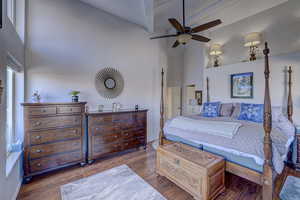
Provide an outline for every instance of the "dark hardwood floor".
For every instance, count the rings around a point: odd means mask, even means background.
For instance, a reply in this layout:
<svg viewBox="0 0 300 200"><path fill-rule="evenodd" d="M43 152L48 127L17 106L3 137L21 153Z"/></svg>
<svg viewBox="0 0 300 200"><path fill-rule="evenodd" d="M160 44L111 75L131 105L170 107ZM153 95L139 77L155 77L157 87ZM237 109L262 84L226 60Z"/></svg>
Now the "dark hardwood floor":
<svg viewBox="0 0 300 200"><path fill-rule="evenodd" d="M155 172L155 161L156 157L155 152L149 144L147 150L141 150L133 152L127 154L104 160L95 163L84 167L75 167L62 170L53 173L33 178L29 184L23 185L18 196L18 199L23 200L60 200L60 186L68 183L106 170L123 164L127 164L132 169L147 182L150 184L169 200L192 200L193 198L187 193L165 178L157 176ZM226 191L217 198L219 200L247 200L260 199L261 195L261 186L260 186L231 174L227 173L226 176ZM289 173L300 177L298 173L285 169L284 176L276 184L276 189L279 190L282 182Z"/></svg>

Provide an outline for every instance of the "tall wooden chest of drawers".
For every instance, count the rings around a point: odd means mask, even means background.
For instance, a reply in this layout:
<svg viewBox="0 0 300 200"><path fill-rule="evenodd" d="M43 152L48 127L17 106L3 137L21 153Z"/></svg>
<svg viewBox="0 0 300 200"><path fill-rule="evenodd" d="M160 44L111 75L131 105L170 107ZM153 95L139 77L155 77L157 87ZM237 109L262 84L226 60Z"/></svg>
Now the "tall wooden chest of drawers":
<svg viewBox="0 0 300 200"><path fill-rule="evenodd" d="M85 102L80 102L78 103L26 103L22 104L24 107L24 124L25 128L24 173L25 181L29 181L32 176L71 165L80 163L85 164L84 145L84 127L83 129Z"/></svg>
<svg viewBox="0 0 300 200"><path fill-rule="evenodd" d="M137 111L108 112L87 113L88 135L88 160L90 164L96 159L102 158L115 153L144 146L146 149L147 133L147 110L141 110Z"/></svg>

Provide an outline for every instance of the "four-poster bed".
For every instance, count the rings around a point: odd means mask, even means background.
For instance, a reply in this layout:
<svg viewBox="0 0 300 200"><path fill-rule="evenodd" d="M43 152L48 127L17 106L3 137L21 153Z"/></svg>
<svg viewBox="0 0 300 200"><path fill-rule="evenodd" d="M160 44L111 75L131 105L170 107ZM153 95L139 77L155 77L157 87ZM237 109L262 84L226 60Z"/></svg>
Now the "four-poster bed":
<svg viewBox="0 0 300 200"><path fill-rule="evenodd" d="M272 159L273 156L271 132L272 130L272 111L270 95L269 78L270 78L269 57L269 49L267 43L265 43L265 48L263 52L265 61L265 69L264 73L265 77L265 84L264 105L264 109L263 126L264 130L263 145L263 151L264 157L263 164L261 172L241 165L236 163L237 162L226 161L226 171L249 180L263 186L262 195L263 200L269 200L275 198L274 193L274 177L276 176L276 172L274 172L274 167ZM164 77L164 73L162 70L162 77L161 84L162 88L161 93L160 128L159 140L159 144L162 145L175 142L174 141L167 139L164 133ZM291 77L292 71L290 66L288 71L289 77L289 81L288 83L289 87L288 104L287 111L288 118L292 123L293 106L292 102L291 87Z"/></svg>

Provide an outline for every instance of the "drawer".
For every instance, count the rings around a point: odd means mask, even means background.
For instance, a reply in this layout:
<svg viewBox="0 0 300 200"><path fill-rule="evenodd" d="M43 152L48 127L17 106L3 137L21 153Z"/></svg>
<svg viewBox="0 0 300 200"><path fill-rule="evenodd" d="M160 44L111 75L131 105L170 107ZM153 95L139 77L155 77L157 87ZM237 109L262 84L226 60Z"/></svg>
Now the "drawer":
<svg viewBox="0 0 300 200"><path fill-rule="evenodd" d="M92 126L90 129L92 134L90 134L94 136L99 135L103 135L112 134L118 131L117 130L114 126L98 125L100 126Z"/></svg>
<svg viewBox="0 0 300 200"><path fill-rule="evenodd" d="M136 129L133 134L135 138L136 137L145 137L146 135L146 130L143 128L139 128L141 129Z"/></svg>
<svg viewBox="0 0 300 200"><path fill-rule="evenodd" d="M46 106L48 107L42 106L38 106L40 107L26 107L25 110L25 115L32 115L30 116L39 115L52 115L56 114L56 106Z"/></svg>
<svg viewBox="0 0 300 200"><path fill-rule="evenodd" d="M113 133L115 134L111 134L100 136L102 135L94 136L93 137L93 145L100 145L104 143L114 143L119 141L123 138L121 138L121 134L119 133L120 134L116 133Z"/></svg>
<svg viewBox="0 0 300 200"><path fill-rule="evenodd" d="M123 144L123 150L132 149L132 148L136 148L144 144L144 140L134 139L135 140L124 141Z"/></svg>
<svg viewBox="0 0 300 200"><path fill-rule="evenodd" d="M50 144L40 145L38 145L30 147L30 158L33 159L39 158L52 155L54 154L72 151L79 150L83 149L82 148L81 140L79 138L78 140L74 140L58 142Z"/></svg>
<svg viewBox="0 0 300 200"><path fill-rule="evenodd" d="M103 156L104 156L111 153L120 152L122 149L122 144L120 143L111 143L109 144L94 145L93 147L93 151L92 153L94 157Z"/></svg>
<svg viewBox="0 0 300 200"><path fill-rule="evenodd" d="M45 143L58 141L62 140L78 138L81 137L81 128L79 127L77 128L70 128L60 129L41 131L37 132L33 132L29 133L30 135L30 141L31 145L41 144Z"/></svg>
<svg viewBox="0 0 300 200"><path fill-rule="evenodd" d="M135 120L145 120L147 116L147 113L145 112L136 112L136 114L135 112L133 116Z"/></svg>
<svg viewBox="0 0 300 200"><path fill-rule="evenodd" d="M100 116L91 116L88 118L89 122L88 122L90 126L97 125L112 125L112 115L102 115Z"/></svg>
<svg viewBox="0 0 300 200"><path fill-rule="evenodd" d="M67 153L53 156L44 158L38 159L31 161L30 162L30 169L31 173L38 172L44 170L53 168L64 165L69 163L76 162L80 162L82 159L82 153L79 151L74 151L76 152Z"/></svg>
<svg viewBox="0 0 300 200"><path fill-rule="evenodd" d="M123 120L125 121L119 122L115 122L115 126L119 129L122 130L126 130L133 129L137 126L132 122L134 121Z"/></svg>
<svg viewBox="0 0 300 200"><path fill-rule="evenodd" d="M125 130L127 131L122 131L122 133L123 139L128 140L129 139L133 139L134 138L134 134L133 130Z"/></svg>
<svg viewBox="0 0 300 200"><path fill-rule="evenodd" d="M113 117L113 122L119 122L128 121L132 121L132 113L117 113L119 114L114 114Z"/></svg>
<svg viewBox="0 0 300 200"><path fill-rule="evenodd" d="M78 106L61 106L57 107L57 113L60 114L78 114L82 112L82 107Z"/></svg>
<svg viewBox="0 0 300 200"><path fill-rule="evenodd" d="M81 125L81 116L54 116L56 117L39 118L35 118L29 119L28 126L29 126L29 130L35 130L51 128L64 127L77 126Z"/></svg>

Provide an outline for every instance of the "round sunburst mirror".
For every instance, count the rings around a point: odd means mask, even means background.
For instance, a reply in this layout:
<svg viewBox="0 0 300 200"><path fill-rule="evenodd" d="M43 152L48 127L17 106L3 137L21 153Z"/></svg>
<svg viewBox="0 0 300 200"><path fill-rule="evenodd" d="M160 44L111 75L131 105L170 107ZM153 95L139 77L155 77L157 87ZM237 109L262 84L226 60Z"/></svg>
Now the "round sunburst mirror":
<svg viewBox="0 0 300 200"><path fill-rule="evenodd" d="M98 92L102 97L110 99L115 98L121 94L123 90L124 86L124 80L120 72L117 70L113 68L104 68L97 73L95 80L95 85Z"/></svg>

